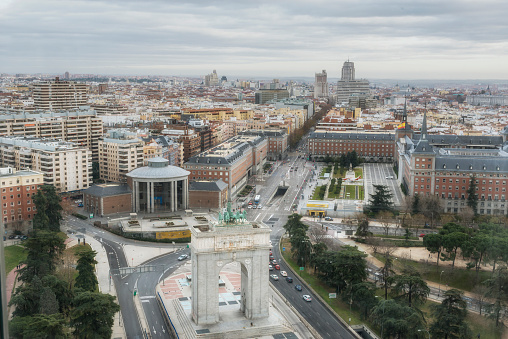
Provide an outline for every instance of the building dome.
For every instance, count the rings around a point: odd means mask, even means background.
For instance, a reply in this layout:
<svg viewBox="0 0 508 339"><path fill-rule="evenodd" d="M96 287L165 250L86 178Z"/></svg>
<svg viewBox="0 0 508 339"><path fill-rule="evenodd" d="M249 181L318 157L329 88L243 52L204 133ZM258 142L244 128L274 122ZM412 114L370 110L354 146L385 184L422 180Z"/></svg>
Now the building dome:
<svg viewBox="0 0 508 339"><path fill-rule="evenodd" d="M141 167L133 170L126 175L129 177L139 179L168 179L175 178L186 177L191 173L179 167L169 165L169 160L159 157L148 160L148 166Z"/></svg>

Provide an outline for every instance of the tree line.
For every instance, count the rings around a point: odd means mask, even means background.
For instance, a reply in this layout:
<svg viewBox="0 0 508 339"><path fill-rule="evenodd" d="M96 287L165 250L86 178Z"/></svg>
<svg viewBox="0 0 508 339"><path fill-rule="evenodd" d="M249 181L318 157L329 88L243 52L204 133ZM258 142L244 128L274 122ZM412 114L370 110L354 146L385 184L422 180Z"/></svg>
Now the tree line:
<svg viewBox="0 0 508 339"><path fill-rule="evenodd" d="M472 333L465 320L467 315L466 304L461 291L454 289L445 292L443 303L433 306L431 311L434 321L428 325L424 314L421 309L430 293L430 289L427 284L416 270L410 266L405 267L400 273L396 273L393 266L393 258L388 251L384 254L385 264L379 271L381 275L379 280L384 297L375 296L378 291L378 284L368 280L368 268L366 259L367 255L352 246L338 246L323 235L327 233L317 228L310 228L301 221L301 216L297 214L292 214L284 226L291 244L291 255L300 267L309 267L322 282L336 291L342 300L358 311L362 319L368 319L381 329L381 338L426 338L427 327L434 338L472 338Z"/></svg>
<svg viewBox="0 0 508 339"><path fill-rule="evenodd" d="M9 331L12 338L111 338L112 328L115 313L121 309L113 296L98 292L98 284L94 269L96 252L84 246L77 253L78 258L76 267L78 274L75 279L65 279L62 274L62 256L66 247L64 241L64 237L60 232L60 225L62 208L61 201L53 186L45 185L38 190L33 199L37 212L33 220L33 230L32 235L25 243L25 249L28 253L24 266L20 269L18 278L21 283L16 289L9 304L15 307L13 318L9 324Z"/></svg>

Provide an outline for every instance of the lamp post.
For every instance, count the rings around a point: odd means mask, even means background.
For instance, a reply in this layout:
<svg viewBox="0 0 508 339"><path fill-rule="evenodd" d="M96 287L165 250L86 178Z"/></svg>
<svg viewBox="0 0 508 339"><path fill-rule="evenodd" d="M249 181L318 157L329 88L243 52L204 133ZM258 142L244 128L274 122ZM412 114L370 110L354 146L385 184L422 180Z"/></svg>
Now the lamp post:
<svg viewBox="0 0 508 339"><path fill-rule="evenodd" d="M439 287L438 298L440 296L440 292L441 280L442 275L444 272L445 271L441 271L440 276L440 280Z"/></svg>
<svg viewBox="0 0 508 339"><path fill-rule="evenodd" d="M421 329L416 330L419 332L426 331L428 334L428 338L430 339L431 337L430 336L430 332L426 329L423 330Z"/></svg>

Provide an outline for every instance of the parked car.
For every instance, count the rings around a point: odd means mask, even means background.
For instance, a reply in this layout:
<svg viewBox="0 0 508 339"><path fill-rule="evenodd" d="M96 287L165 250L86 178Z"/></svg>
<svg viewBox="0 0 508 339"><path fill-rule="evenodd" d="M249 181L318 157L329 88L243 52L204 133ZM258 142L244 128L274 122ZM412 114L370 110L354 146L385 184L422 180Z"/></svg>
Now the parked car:
<svg viewBox="0 0 508 339"><path fill-rule="evenodd" d="M324 220L329 221L333 221L333 218L332 218L328 216L324 218Z"/></svg>
<svg viewBox="0 0 508 339"><path fill-rule="evenodd" d="M298 291L302 291L302 286L298 284L296 286L295 284L295 289Z"/></svg>
<svg viewBox="0 0 508 339"><path fill-rule="evenodd" d="M11 235L7 238L10 239L14 239L15 237L15 235Z"/></svg>
<svg viewBox="0 0 508 339"><path fill-rule="evenodd" d="M83 205L84 204L80 203L76 206L81 207L83 207Z"/></svg>
<svg viewBox="0 0 508 339"><path fill-rule="evenodd" d="M269 271L273 271L274 269L272 265L269 265Z"/></svg>
<svg viewBox="0 0 508 339"><path fill-rule="evenodd" d="M21 237L21 240L27 240L28 238L28 236L24 235Z"/></svg>
<svg viewBox="0 0 508 339"><path fill-rule="evenodd" d="M310 295L304 295L302 296L304 300L308 302L312 301L312 299Z"/></svg>
<svg viewBox="0 0 508 339"><path fill-rule="evenodd" d="M182 261L188 258L188 255L187 254L183 254L179 256L178 259L180 261Z"/></svg>
<svg viewBox="0 0 508 339"><path fill-rule="evenodd" d="M425 235L426 234L420 234L419 237L423 238Z"/></svg>

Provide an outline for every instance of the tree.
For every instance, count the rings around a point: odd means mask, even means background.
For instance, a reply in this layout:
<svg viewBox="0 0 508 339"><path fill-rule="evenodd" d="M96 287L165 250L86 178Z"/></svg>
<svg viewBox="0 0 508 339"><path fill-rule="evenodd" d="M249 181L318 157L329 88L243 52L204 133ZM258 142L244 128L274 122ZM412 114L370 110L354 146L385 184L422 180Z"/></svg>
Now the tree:
<svg viewBox="0 0 508 339"><path fill-rule="evenodd" d="M59 312L67 316L70 309L73 297L73 294L69 286L66 281L60 279L53 275L49 275L42 278L41 281L43 286L51 288L55 295L59 306Z"/></svg>
<svg viewBox="0 0 508 339"><path fill-rule="evenodd" d="M433 338L441 338L450 339L455 338L466 339L472 337L472 333L469 327L465 321L467 316L467 304L463 298L463 292L452 288L444 293L444 298L440 304L432 305L431 309L434 320L430 328Z"/></svg>
<svg viewBox="0 0 508 339"><path fill-rule="evenodd" d="M411 214L415 215L419 213L420 213L420 201L419 194L415 194L413 197L411 207Z"/></svg>
<svg viewBox="0 0 508 339"><path fill-rule="evenodd" d="M419 210L425 217L427 221L430 221L430 225L432 229L435 221L440 219L441 211L443 210L441 201L442 201L439 197L434 195L429 196L422 196L419 200Z"/></svg>
<svg viewBox="0 0 508 339"><path fill-rule="evenodd" d="M385 300L387 300L388 296L388 290L391 286L393 282L393 274L394 276L395 272L393 269L393 259L389 254L385 254L385 264L380 270L380 271L382 278L382 287L384 288L385 294Z"/></svg>
<svg viewBox="0 0 508 339"><path fill-rule="evenodd" d="M351 299L355 305L359 308L362 319L366 319L369 315L370 311L378 302L375 295L376 291L376 286L371 282L362 282L352 286L352 292Z"/></svg>
<svg viewBox="0 0 508 339"><path fill-rule="evenodd" d="M307 235L306 234L305 229L301 228L296 229L290 239L291 245L291 251L293 252L293 256L296 257L298 265L301 267L305 267L308 262L310 261L310 257L312 249L312 245Z"/></svg>
<svg viewBox="0 0 508 339"><path fill-rule="evenodd" d="M428 287L426 282L422 279L420 275L415 269L409 267L404 269L401 275L397 275L393 277L394 284L394 288L392 290L395 300L405 300L409 307L412 307L418 305L423 304L427 298L430 292L430 288Z"/></svg>
<svg viewBox="0 0 508 339"><path fill-rule="evenodd" d="M473 211L475 215L477 215L478 199L478 197L476 193L476 179L475 175L473 175L470 180L469 187L467 191L468 196L467 197L467 206L469 206Z"/></svg>
<svg viewBox="0 0 508 339"><path fill-rule="evenodd" d="M503 266L498 268L493 274L492 278L488 279L484 283L487 287L487 291L486 296L493 299L494 301L490 308L491 312L491 317L495 319L497 327L501 322L501 317L508 303L508 271L507 267Z"/></svg>
<svg viewBox="0 0 508 339"><path fill-rule="evenodd" d="M388 236L389 231L391 224L391 223L393 220L393 213L392 213L388 211L382 211L378 213L378 218L385 232L385 235Z"/></svg>
<svg viewBox="0 0 508 339"><path fill-rule="evenodd" d="M367 264L366 260L367 254L359 251L357 247L346 245L336 254L335 268L337 285L339 291L343 294L347 294L348 298L350 295L352 286L367 280Z"/></svg>
<svg viewBox="0 0 508 339"><path fill-rule="evenodd" d="M99 180L100 178L100 171L99 162L92 162L92 174L93 182L95 182Z"/></svg>
<svg viewBox="0 0 508 339"><path fill-rule="evenodd" d="M286 231L287 232L289 237L291 238L293 234L297 229L301 228L305 229L306 232L308 228L308 226L304 224L301 220L302 216L298 214L294 213L289 216L287 221L285 225L283 226Z"/></svg>
<svg viewBox="0 0 508 339"><path fill-rule="evenodd" d="M59 309L59 305L55 294L50 287L44 287L40 296L40 309L39 313L49 315L58 313Z"/></svg>
<svg viewBox="0 0 508 339"><path fill-rule="evenodd" d="M37 211L33 219L34 229L49 230L57 232L60 231L60 222L62 219L61 210L62 212L61 199L56 192L55 187L51 185L42 185L33 198Z"/></svg>
<svg viewBox="0 0 508 339"><path fill-rule="evenodd" d="M70 324L74 329L73 334L78 338L88 339L89 338L110 338L112 334L112 327L115 315L120 309L119 305L115 302L115 297L107 294L97 293L87 291L77 293L73 300L74 308L71 312L71 320Z"/></svg>
<svg viewBox="0 0 508 339"><path fill-rule="evenodd" d="M426 234L423 238L423 244L426 249L431 253L437 253L437 266L439 266L440 255L441 255L443 243L442 235L438 234Z"/></svg>
<svg viewBox="0 0 508 339"><path fill-rule="evenodd" d="M14 317L9 324L9 331L11 336L15 338L51 339L61 339L68 338L67 332L66 321L64 317L60 314L56 313L51 315L41 314L37 314L33 316L21 317Z"/></svg>
<svg viewBox="0 0 508 339"><path fill-rule="evenodd" d="M467 263L467 269L474 267L478 275L480 268L480 266L491 244L491 239L487 235L483 234L477 234L477 235L468 240L467 238L461 246L463 256L471 259L471 262Z"/></svg>
<svg viewBox="0 0 508 339"><path fill-rule="evenodd" d="M452 232L454 233L447 234L443 236L443 246L447 253L443 255L445 260L452 260L452 267L453 269L458 249L462 246L467 239L467 234L460 232Z"/></svg>
<svg viewBox="0 0 508 339"><path fill-rule="evenodd" d="M27 264L20 271L20 279L24 282L30 282L34 276L38 276L42 278L47 275L51 275L55 270L57 260L66 247L63 240L56 232L42 231L38 231L36 237L29 238L25 243L26 248L28 252L27 258L24 263Z"/></svg>
<svg viewBox="0 0 508 339"><path fill-rule="evenodd" d="M34 276L30 283L26 283L21 285L16 289L15 293L9 302L9 306L15 305L15 309L13 313L13 317L22 317L31 316L38 313L40 308L40 297L43 290L43 286L38 276Z"/></svg>
<svg viewBox="0 0 508 339"><path fill-rule="evenodd" d="M381 328L382 338L424 338L423 333L418 331L425 327L425 320L422 313L419 310L397 302L392 299L390 300L384 300L379 302L378 305L373 308L371 317L374 323Z"/></svg>
<svg viewBox="0 0 508 339"><path fill-rule="evenodd" d="M355 234L358 238L359 237L365 238L372 235L372 232L369 231L369 222L367 216L363 215L360 217L358 217L358 222L357 229Z"/></svg>
<svg viewBox="0 0 508 339"><path fill-rule="evenodd" d="M98 263L95 259L97 252L87 248L78 253L79 258L77 261L77 269L79 273L75 280L75 287L80 288L86 291L96 291L98 284L97 278L95 274L94 265Z"/></svg>
<svg viewBox="0 0 508 339"><path fill-rule="evenodd" d="M381 211L390 211L393 205L392 198L393 194L389 190L387 186L381 185L373 185L375 190L374 194L371 195L369 202L370 206L369 207L372 212L376 214Z"/></svg>

